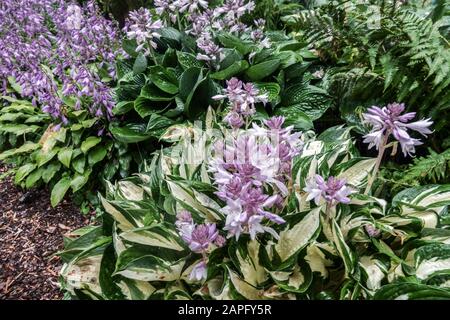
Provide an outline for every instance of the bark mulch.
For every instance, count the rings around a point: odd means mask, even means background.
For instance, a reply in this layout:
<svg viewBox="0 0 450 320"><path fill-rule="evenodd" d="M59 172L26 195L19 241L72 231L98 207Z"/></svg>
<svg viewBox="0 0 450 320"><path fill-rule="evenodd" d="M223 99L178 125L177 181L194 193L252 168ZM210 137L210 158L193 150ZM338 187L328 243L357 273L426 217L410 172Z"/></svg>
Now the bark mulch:
<svg viewBox="0 0 450 320"><path fill-rule="evenodd" d="M50 204L48 190L33 190L26 192L15 186L9 177L7 179L0 181L0 299L41 300L61 299L63 295L58 286L58 274L62 264L60 258L52 255L63 248L63 234L89 224L89 218L81 214L75 205L66 200L53 209ZM0 175L6 169L0 165Z"/></svg>

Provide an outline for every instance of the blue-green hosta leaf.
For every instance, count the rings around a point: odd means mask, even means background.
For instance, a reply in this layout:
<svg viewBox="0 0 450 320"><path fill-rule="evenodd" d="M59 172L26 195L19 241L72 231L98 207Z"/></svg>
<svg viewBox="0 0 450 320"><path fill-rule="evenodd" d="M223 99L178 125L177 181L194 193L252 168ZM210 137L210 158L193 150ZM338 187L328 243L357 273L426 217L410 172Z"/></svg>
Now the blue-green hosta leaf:
<svg viewBox="0 0 450 320"><path fill-rule="evenodd" d="M437 274L450 274L450 245L446 244L439 244L437 243L424 246L416 250L414 254L415 262L416 275L418 279L424 280L428 278Z"/></svg>
<svg viewBox="0 0 450 320"><path fill-rule="evenodd" d="M1 153L0 154L0 161L19 154L28 153L36 150L41 147L38 143L28 142L17 148L7 150Z"/></svg>
<svg viewBox="0 0 450 320"><path fill-rule="evenodd" d="M379 290L376 293L374 297L375 300L446 300L450 299L450 290L446 289L437 288L432 286L421 284L405 282L398 282L400 283L389 284L384 286Z"/></svg>
<svg viewBox="0 0 450 320"><path fill-rule="evenodd" d="M300 221L293 225L289 225L288 228L280 232L280 237L275 247L275 249L279 256L282 262L287 260L292 257L306 246L317 237L320 229L320 208L315 208L304 215Z"/></svg>

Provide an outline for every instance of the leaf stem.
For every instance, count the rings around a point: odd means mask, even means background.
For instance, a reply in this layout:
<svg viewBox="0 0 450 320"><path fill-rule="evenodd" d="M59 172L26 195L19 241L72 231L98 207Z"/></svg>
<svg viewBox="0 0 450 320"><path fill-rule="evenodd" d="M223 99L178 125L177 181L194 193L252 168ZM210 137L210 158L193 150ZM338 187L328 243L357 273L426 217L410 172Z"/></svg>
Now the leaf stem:
<svg viewBox="0 0 450 320"><path fill-rule="evenodd" d="M369 177L368 183L365 190L364 195L368 195L370 191L376 177L379 170L380 166L386 147L389 135L389 133L385 133L382 142L379 147L379 150L375 165L375 166L372 173Z"/></svg>

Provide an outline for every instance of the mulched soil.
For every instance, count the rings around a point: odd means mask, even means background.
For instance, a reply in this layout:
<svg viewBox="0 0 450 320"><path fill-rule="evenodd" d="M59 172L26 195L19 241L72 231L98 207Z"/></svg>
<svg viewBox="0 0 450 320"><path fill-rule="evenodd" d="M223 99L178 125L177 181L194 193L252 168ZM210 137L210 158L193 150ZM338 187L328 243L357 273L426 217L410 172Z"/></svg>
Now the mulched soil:
<svg viewBox="0 0 450 320"><path fill-rule="evenodd" d="M76 206L66 199L54 209L50 204L48 190L33 190L26 192L15 186L9 177L7 179L0 181L0 299L41 300L61 299L63 295L58 286L58 274L62 264L60 258L52 255L63 248L63 234L89 224L89 218L81 214ZM0 174L7 170L0 165Z"/></svg>

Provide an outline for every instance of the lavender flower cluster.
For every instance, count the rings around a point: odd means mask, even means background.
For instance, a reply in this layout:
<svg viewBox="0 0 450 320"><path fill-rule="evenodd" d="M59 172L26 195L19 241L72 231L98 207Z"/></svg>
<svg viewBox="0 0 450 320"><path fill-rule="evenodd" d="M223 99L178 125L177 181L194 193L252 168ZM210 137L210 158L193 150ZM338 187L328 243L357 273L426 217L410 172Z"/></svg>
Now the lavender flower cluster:
<svg viewBox="0 0 450 320"><path fill-rule="evenodd" d="M253 123L253 128L224 142L218 140L214 146L214 155L210 165L210 170L213 174L215 183L218 188L217 196L227 204L222 210L226 217L224 230L228 232L228 237L234 237L238 239L243 232L249 234L254 240L257 234L267 232L278 238L277 232L266 224L270 223L283 224L285 220L277 214L283 210L285 200L289 193L289 189L292 161L293 157L301 152L302 146L300 139L300 133L292 133L293 127L282 128L284 121L284 117L275 117L265 121L264 128Z"/></svg>
<svg viewBox="0 0 450 320"><path fill-rule="evenodd" d="M431 134L432 132L429 128L432 124L431 119L423 119L415 122L407 123L415 117L416 113L412 112L401 114L405 109L405 104L393 103L381 108L376 106L374 106L368 109L367 113L363 114L364 122L370 124L372 127L370 133L364 136L364 142L369 144L369 149L375 146L377 150L385 146L390 135L392 135L400 144L404 155L411 155L415 153L415 146L421 145L423 143L418 139L412 138L406 130L410 129L417 132L426 137L427 134Z"/></svg>
<svg viewBox="0 0 450 320"><path fill-rule="evenodd" d="M231 127L236 129L242 127L247 119L256 112L255 103L265 103L269 100L266 94L261 94L254 84L250 83L244 83L237 78L233 78L226 81L227 88L223 89L223 94L220 94L213 97L214 100L219 100L228 99L231 109L229 113L225 116L224 121L228 123Z"/></svg>
<svg viewBox="0 0 450 320"><path fill-rule="evenodd" d="M22 87L22 96L30 98L35 105L40 105L43 111L67 124L66 112L68 107L66 98L71 97L74 101L72 107L77 110L85 107L93 115L100 117L111 117L114 103L111 91L104 79L115 78L114 64L119 51L118 29L114 23L104 18L95 3L91 1L81 7L73 2L61 0L5 0L0 3L0 92L7 93L8 79L12 79Z"/></svg>
<svg viewBox="0 0 450 320"><path fill-rule="evenodd" d="M211 223L197 224L194 221L190 212L183 210L177 214L177 220L175 224L181 237L189 247L192 252L203 255L201 261L195 265L190 275L190 279L199 281L206 278L207 274L207 267L206 269L208 259L207 254L216 248L224 246L226 241L224 237L220 235L216 227L216 224Z"/></svg>

